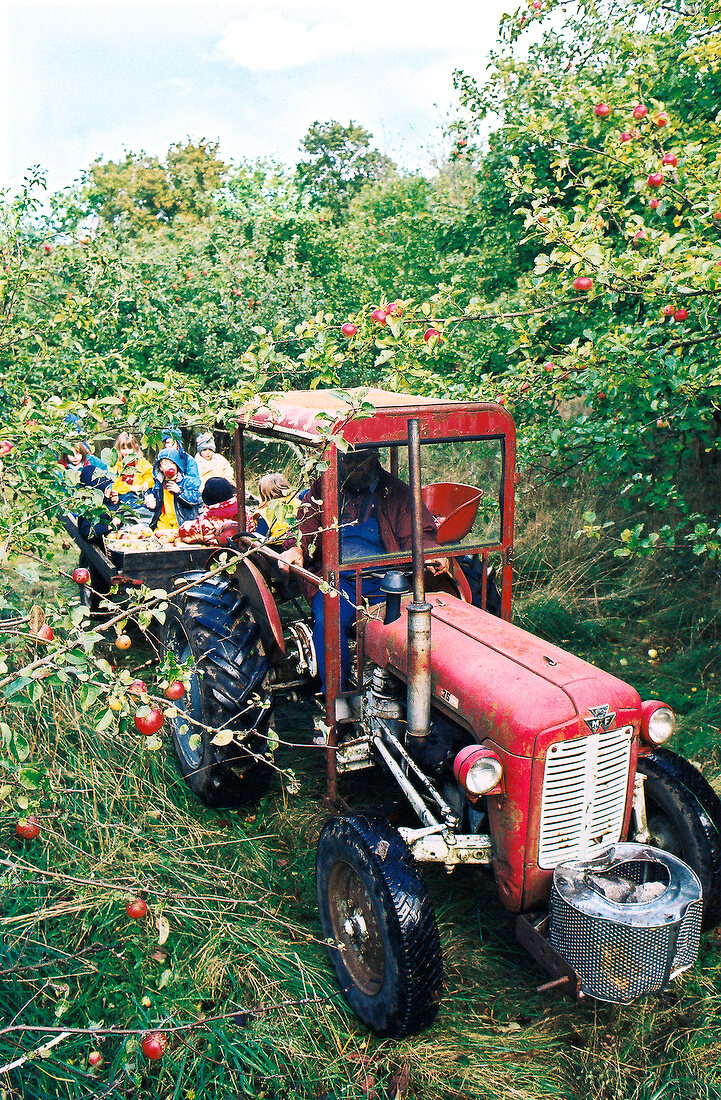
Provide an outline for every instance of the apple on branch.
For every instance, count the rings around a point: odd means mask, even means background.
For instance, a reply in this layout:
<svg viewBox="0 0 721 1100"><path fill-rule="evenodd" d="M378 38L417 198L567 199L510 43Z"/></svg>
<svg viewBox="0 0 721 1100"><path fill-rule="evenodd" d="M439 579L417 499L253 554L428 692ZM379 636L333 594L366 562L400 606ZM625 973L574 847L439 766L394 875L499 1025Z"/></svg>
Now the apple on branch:
<svg viewBox="0 0 721 1100"><path fill-rule="evenodd" d="M151 736L159 731L164 722L164 715L161 709L155 706L151 706L144 712L140 711L135 714L134 719L134 723L139 732L145 736Z"/></svg>

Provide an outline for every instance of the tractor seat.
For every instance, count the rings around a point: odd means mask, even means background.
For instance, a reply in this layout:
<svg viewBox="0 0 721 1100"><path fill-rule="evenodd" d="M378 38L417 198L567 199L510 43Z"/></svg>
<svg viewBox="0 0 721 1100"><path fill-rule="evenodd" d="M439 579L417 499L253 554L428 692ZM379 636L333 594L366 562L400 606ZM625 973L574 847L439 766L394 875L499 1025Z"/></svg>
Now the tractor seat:
<svg viewBox="0 0 721 1100"><path fill-rule="evenodd" d="M437 530L437 540L440 544L458 542L469 534L474 524L483 490L466 484L442 482L424 486L421 493L422 499L434 518Z"/></svg>

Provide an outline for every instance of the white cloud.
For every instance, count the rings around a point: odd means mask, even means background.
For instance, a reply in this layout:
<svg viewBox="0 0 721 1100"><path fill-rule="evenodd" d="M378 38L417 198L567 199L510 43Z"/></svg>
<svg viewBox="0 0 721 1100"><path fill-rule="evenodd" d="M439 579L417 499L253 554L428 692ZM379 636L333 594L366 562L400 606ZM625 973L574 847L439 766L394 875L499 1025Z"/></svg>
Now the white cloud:
<svg viewBox="0 0 721 1100"><path fill-rule="evenodd" d="M407 54L421 51L450 52L485 51L494 38L501 12L515 8L517 0L446 0L441 16L437 3L426 0L397 0L377 14L372 14L352 0L321 4L298 0L249 0L236 6L247 9L227 26L214 57L253 71L279 71L360 52Z"/></svg>

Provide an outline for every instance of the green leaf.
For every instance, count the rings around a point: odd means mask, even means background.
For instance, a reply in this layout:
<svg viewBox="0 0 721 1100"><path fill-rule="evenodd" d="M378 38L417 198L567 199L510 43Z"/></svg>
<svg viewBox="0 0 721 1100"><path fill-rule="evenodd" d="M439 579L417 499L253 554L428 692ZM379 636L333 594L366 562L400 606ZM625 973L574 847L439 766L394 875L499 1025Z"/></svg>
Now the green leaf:
<svg viewBox="0 0 721 1100"><path fill-rule="evenodd" d="M115 716L115 712L109 709L107 709L96 724L95 727L96 732L103 732L111 726Z"/></svg>

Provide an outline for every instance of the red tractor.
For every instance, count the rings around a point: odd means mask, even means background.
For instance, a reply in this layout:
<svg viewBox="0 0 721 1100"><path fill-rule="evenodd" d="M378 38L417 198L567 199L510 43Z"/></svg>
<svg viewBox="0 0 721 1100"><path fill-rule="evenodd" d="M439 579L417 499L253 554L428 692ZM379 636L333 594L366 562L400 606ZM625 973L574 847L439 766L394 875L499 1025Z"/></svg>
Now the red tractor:
<svg viewBox="0 0 721 1100"><path fill-rule="evenodd" d="M193 791L209 806L238 806L259 797L272 778L273 699L317 687L319 662L324 668L324 717L319 726L326 753L328 802L336 809L344 773L375 768L407 802L418 822L398 828L376 813L339 814L324 825L317 849L317 892L321 924L335 972L347 1001L365 1024L379 1035L402 1036L426 1027L436 1015L442 988L442 956L434 914L418 870L420 862L490 867L503 905L517 916L517 936L551 975L550 986L619 1002L662 988L697 958L699 930L721 920L721 802L696 768L664 746L674 731L674 713L660 701L643 701L630 685L511 623L516 428L509 414L497 405L446 401L367 389L342 396L322 391L276 393L240 415L235 441L241 557L212 580L184 573L180 593L171 597L164 644L192 667L191 686L171 727L180 767ZM245 469L283 468L299 486L310 472L319 479L301 508L319 514L316 572L294 563L288 574L286 548L246 533ZM341 463L349 450L361 460L373 450L386 474L408 487L410 547L369 551L344 538ZM322 633L300 600L295 580L322 593ZM357 612L350 642L342 636L341 603L350 583ZM342 684L342 646L350 646L352 672ZM376 583L374 601L363 599L368 577ZM443 569L426 568L442 556ZM430 513L436 535L427 534Z"/></svg>

